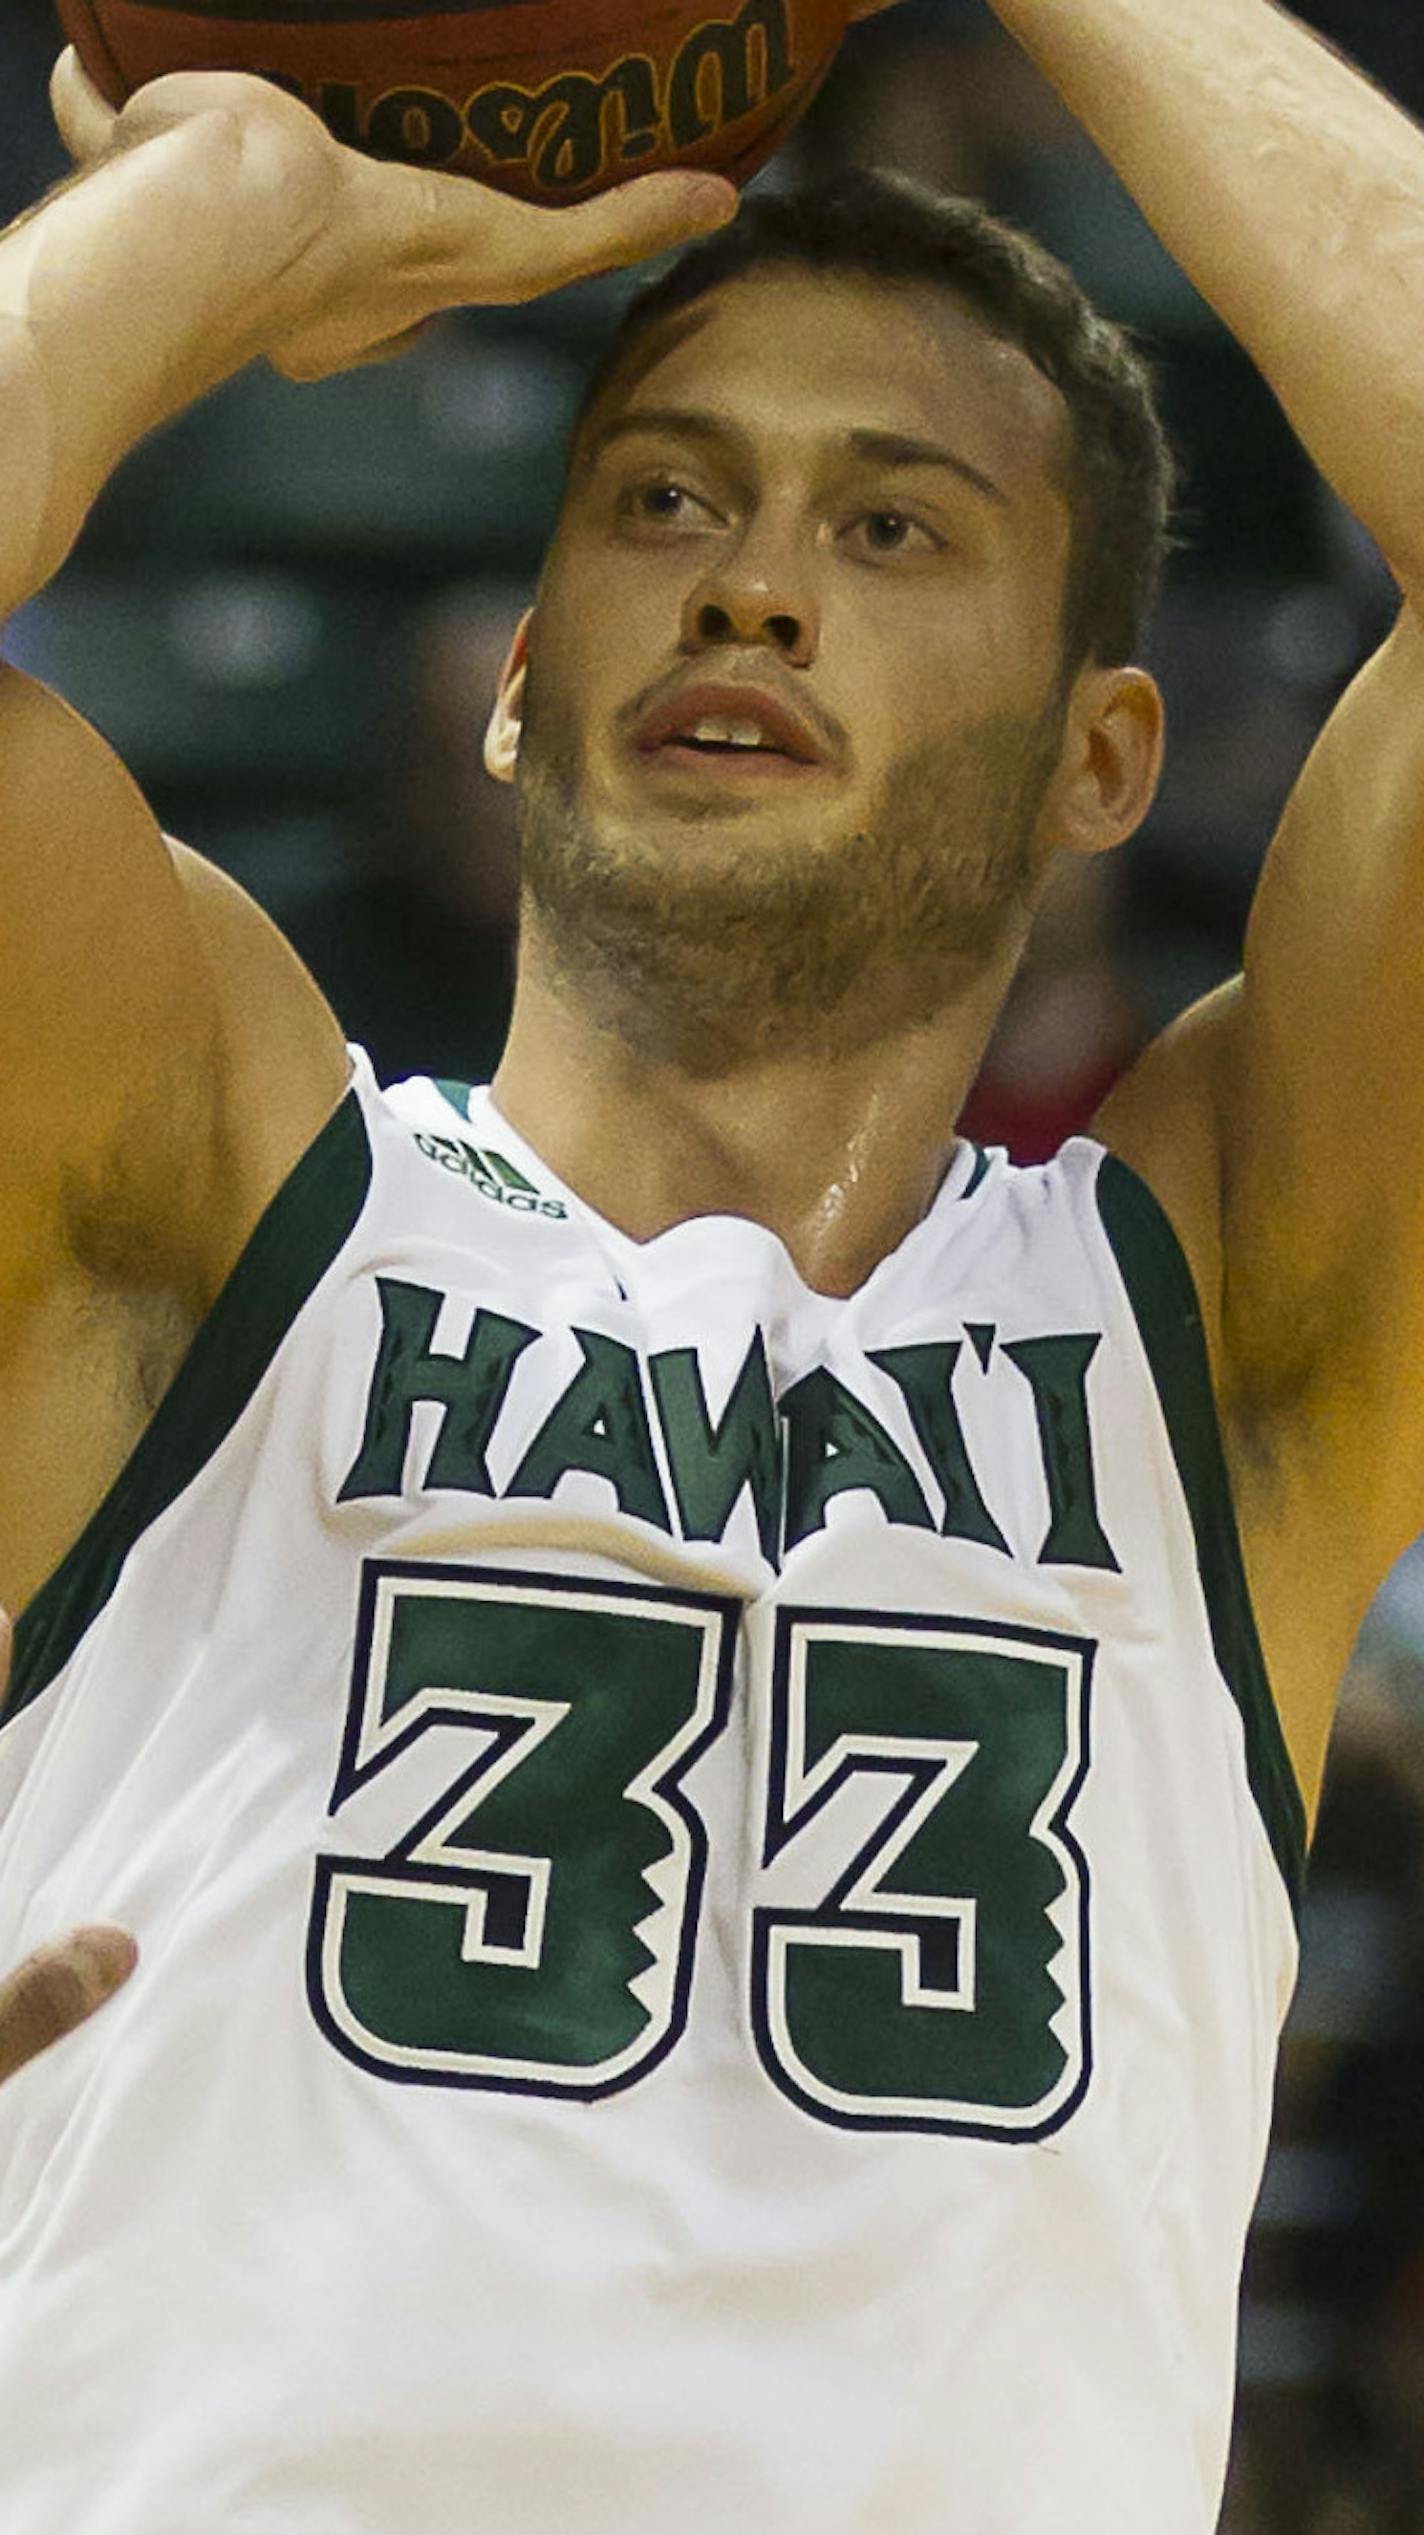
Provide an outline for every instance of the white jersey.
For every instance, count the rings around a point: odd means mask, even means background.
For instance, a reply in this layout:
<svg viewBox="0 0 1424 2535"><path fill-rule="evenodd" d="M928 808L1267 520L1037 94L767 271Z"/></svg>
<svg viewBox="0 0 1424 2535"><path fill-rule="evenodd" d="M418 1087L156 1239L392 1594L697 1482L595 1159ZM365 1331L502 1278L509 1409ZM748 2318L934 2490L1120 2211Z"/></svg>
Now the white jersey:
<svg viewBox="0 0 1424 2535"><path fill-rule="evenodd" d="M0 1750L0 1965L81 1921L131 1928L142 1959L115 2002L0 2092L0 2525L18 2535L1085 2535L1209 2535L1225 2479L1240 2261L1266 2148L1277 2040L1293 1982L1305 1830L1247 1599L1189 1273L1141 1182L1086 1138L1034 1169L962 1142L932 1209L849 1300L809 1291L776 1236L742 1217L697 1217L639 1245L591 1212L505 1124L488 1093L420 1079L383 1092L359 1049L348 1096L272 1203L124 1473L24 1618Z"/></svg>

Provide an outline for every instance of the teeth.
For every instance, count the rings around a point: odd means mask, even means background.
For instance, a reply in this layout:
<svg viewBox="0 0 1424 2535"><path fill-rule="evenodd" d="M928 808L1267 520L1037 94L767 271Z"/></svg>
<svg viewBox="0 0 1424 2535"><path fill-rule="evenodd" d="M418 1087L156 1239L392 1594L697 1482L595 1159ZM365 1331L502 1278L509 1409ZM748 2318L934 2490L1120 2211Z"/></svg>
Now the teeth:
<svg viewBox="0 0 1424 2535"><path fill-rule="evenodd" d="M738 721L717 717L703 717L687 736L699 740L748 747L770 747L774 744L766 739L759 725L751 721Z"/></svg>

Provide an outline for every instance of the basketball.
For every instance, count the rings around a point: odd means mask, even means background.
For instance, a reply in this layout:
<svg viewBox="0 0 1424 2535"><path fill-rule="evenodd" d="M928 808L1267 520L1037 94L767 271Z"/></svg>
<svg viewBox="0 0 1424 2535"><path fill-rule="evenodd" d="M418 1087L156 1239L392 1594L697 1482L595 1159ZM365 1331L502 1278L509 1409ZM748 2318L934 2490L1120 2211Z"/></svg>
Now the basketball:
<svg viewBox="0 0 1424 2535"><path fill-rule="evenodd" d="M725 0L722 15L713 0L184 0L182 0L57 0L58 15L91 80L114 107L154 78L184 70L242 71L266 76L317 112L337 140L372 155L465 176L542 206L576 202L642 174L673 166L707 169L742 184L768 159L802 117L830 69L850 17L850 0Z"/></svg>

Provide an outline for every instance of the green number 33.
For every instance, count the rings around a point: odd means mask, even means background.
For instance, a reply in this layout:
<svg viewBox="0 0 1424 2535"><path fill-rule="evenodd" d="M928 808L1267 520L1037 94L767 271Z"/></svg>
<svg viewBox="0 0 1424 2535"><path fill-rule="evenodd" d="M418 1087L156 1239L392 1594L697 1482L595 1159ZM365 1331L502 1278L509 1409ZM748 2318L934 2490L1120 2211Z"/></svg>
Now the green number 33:
<svg viewBox="0 0 1424 2535"><path fill-rule="evenodd" d="M375 1853L317 1858L308 1948L308 1995L320 2028L357 2065L389 2078L592 2100L640 2081L675 2047L685 2028L708 1863L708 1832L682 1782L729 1724L740 1605L732 1599L656 1586L410 1561L366 1561L344 1742L330 1812L369 1812ZM1061 2126L1082 2099L1091 2072L1088 1868L1068 1821L1087 1774L1092 1644L1076 1638L987 1622L806 1608L777 1612L763 1768L765 1889L797 1868L797 1845L841 1792L871 1772L885 1777L874 1830L815 1899L752 1906L750 2023L767 2077L808 2115L844 2128L906 2128L1028 2140Z"/></svg>

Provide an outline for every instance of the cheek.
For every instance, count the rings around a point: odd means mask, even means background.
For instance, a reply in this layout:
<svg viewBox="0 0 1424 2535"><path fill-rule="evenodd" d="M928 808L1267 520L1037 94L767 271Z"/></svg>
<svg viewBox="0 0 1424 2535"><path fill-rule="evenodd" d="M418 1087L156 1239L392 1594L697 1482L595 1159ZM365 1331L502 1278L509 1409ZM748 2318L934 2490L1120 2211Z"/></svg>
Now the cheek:
<svg viewBox="0 0 1424 2535"><path fill-rule="evenodd" d="M530 668L547 701L574 698L580 707L602 705L603 710L631 679L625 664L633 648L629 630L640 622L640 612L614 576L589 557L576 575L568 569L545 581L531 633Z"/></svg>
<svg viewBox="0 0 1424 2535"><path fill-rule="evenodd" d="M566 667L563 656L551 643L546 642L537 648L531 644L523 697L521 754L525 757L559 755L567 755L569 732L568 701L565 686Z"/></svg>

